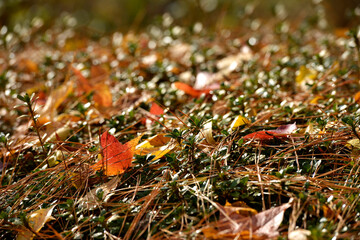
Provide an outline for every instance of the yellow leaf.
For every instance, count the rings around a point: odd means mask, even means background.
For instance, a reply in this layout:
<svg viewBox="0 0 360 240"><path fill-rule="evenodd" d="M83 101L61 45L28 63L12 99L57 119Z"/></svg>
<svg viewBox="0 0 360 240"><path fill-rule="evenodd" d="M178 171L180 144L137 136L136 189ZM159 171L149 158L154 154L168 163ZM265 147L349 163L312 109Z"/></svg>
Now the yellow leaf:
<svg viewBox="0 0 360 240"><path fill-rule="evenodd" d="M240 115L236 117L232 123L230 127L230 132L235 130L237 127L248 124L251 122L246 118Z"/></svg>
<svg viewBox="0 0 360 240"><path fill-rule="evenodd" d="M171 138L165 136L165 134L158 134L137 145L135 150L135 154L140 155L145 155L150 154L154 156L156 156L150 161L154 161L161 158L162 157L166 154L171 152L176 148L177 144L175 143L170 142Z"/></svg>
<svg viewBox="0 0 360 240"><path fill-rule="evenodd" d="M309 79L310 80L314 80L317 76L317 71L316 71L313 69L308 68L305 66L301 66L297 74L296 78L296 82L297 84L301 84L304 81Z"/></svg>
<svg viewBox="0 0 360 240"><path fill-rule="evenodd" d="M146 155L152 152L159 150L159 147L166 145L170 140L171 138L165 136L165 134L158 134L137 145L135 150L135 154L138 155Z"/></svg>
<svg viewBox="0 0 360 240"><path fill-rule="evenodd" d="M33 231L38 232L39 232L46 222L47 222L54 219L51 215L55 205L54 206L44 209L40 209L29 214L28 214L27 218L30 227L31 227ZM17 240L29 240L33 239L34 235L30 230L26 229L25 231L21 232L17 235Z"/></svg>
<svg viewBox="0 0 360 240"><path fill-rule="evenodd" d="M174 149L172 148L163 148L165 149L161 149L157 151L151 153L151 155L156 156L150 161L154 161L161 158L168 153L169 153Z"/></svg>
<svg viewBox="0 0 360 240"><path fill-rule="evenodd" d="M319 95L315 96L309 103L312 104L315 104L313 105L318 104L318 100L320 100L324 99L324 97Z"/></svg>

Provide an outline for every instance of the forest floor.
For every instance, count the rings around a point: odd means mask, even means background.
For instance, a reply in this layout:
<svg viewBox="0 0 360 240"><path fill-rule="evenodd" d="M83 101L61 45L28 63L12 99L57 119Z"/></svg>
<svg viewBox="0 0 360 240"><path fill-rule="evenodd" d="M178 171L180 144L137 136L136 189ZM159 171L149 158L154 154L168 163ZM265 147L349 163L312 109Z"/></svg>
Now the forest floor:
<svg viewBox="0 0 360 240"><path fill-rule="evenodd" d="M141 33L113 34L95 39L78 35L76 29L70 26L58 26L39 33L35 26L25 31L11 32L3 28L0 32L0 117L0 140L1 148L0 171L0 239L45 239L244 239L360 239L360 129L360 45L358 32L341 29L335 31L323 30L309 24L292 25L280 21L240 28L236 31L222 30L211 32L198 23L188 29L165 22Z"/></svg>

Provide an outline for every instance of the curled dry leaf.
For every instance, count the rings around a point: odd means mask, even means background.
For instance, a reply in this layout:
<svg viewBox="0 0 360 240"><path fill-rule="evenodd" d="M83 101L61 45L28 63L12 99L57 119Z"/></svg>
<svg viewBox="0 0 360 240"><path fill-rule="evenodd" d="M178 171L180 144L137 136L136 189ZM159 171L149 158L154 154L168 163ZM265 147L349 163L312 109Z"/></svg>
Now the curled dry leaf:
<svg viewBox="0 0 360 240"><path fill-rule="evenodd" d="M251 216L251 214L247 216L239 212L237 207L229 206L222 206L219 204L217 204L220 211L220 219L216 223L212 224L211 223L209 227L202 229L202 231L207 239L233 239L237 237L241 237L241 239L248 239L251 235L252 239L269 239L275 237L279 235L278 229L283 219L284 214L285 210L291 206L291 199L290 202L277 207L272 208L256 214ZM247 211L250 213L253 211Z"/></svg>
<svg viewBox="0 0 360 240"><path fill-rule="evenodd" d="M54 219L51 215L55 205L53 206L48 208L42 209L37 210L28 214L27 219L28 222L33 231L38 232L39 232L46 222L47 222ZM19 232L17 236L17 240L29 240L33 239L34 235L34 233L28 229L24 230L26 231Z"/></svg>
<svg viewBox="0 0 360 240"><path fill-rule="evenodd" d="M213 137L212 132L212 121L210 121L205 124L204 123L203 130L199 132L199 136L202 138L206 138L205 139L208 144L215 145L216 143L216 142Z"/></svg>
<svg viewBox="0 0 360 240"><path fill-rule="evenodd" d="M58 140L60 141L64 141L65 139L69 137L72 129L68 126L65 126L58 129L53 133L52 133L46 141L47 142L54 142Z"/></svg>
<svg viewBox="0 0 360 240"><path fill-rule="evenodd" d="M131 166L132 161L136 146L141 137L140 136L124 144L122 144L113 136L106 131L102 135L100 139L100 143L103 150L103 158L99 161L90 167L94 170L104 169L107 176L111 176L123 173L125 170Z"/></svg>
<svg viewBox="0 0 360 240"><path fill-rule="evenodd" d="M297 129L296 123L291 124L283 125L274 130L256 131L258 132L251 133L243 137L244 140L251 140L264 141L268 141L273 140L277 138L285 138Z"/></svg>
<svg viewBox="0 0 360 240"><path fill-rule="evenodd" d="M88 209L92 209L99 205L101 201L107 202L105 201L110 197L111 193L117 186L120 180L119 177L114 177L114 178L98 187L95 188L90 191L83 197L78 200L78 203L83 206L84 206ZM103 192L102 199L98 199L97 192L100 188Z"/></svg>

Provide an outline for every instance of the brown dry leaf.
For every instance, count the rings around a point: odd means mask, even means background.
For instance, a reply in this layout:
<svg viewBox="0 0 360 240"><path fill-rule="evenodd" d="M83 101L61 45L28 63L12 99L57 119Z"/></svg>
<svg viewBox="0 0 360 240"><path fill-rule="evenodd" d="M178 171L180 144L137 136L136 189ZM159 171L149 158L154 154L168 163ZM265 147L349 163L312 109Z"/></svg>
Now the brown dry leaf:
<svg viewBox="0 0 360 240"><path fill-rule="evenodd" d="M38 232L39 232L46 222L47 222L54 219L51 215L55 205L53 206L48 208L42 209L37 210L29 214L28 215L28 222L33 231ZM20 232L17 236L16 240L29 240L33 239L34 235L35 234L28 229L24 230L26 231Z"/></svg>
<svg viewBox="0 0 360 240"><path fill-rule="evenodd" d="M73 90L73 82L71 81L67 81L56 89L50 93L49 97L47 99L45 106L41 109L40 114L40 116L38 120L41 125L53 119L56 115L56 111L59 106L64 102L67 97Z"/></svg>
<svg viewBox="0 0 360 240"><path fill-rule="evenodd" d="M277 207L272 208L256 214L252 216L246 216L239 213L238 208L231 206L222 206L219 204L217 204L220 211L220 220L206 228L202 230L206 237L210 239L228 239L239 237L242 239L266 239L273 238L279 235L278 229L283 219L284 214L285 210L291 206L292 199L289 202Z"/></svg>
<svg viewBox="0 0 360 240"><path fill-rule="evenodd" d="M205 138L205 139L208 144L215 145L216 143L216 142L213 137L212 132L212 121L207 122L209 123L204 124L203 129L199 132L198 136L201 138Z"/></svg>
<svg viewBox="0 0 360 240"><path fill-rule="evenodd" d="M213 115L224 115L230 111L230 107L229 109L227 101L223 100L218 100L213 104L212 111Z"/></svg>
<svg viewBox="0 0 360 240"><path fill-rule="evenodd" d="M218 61L216 65L222 75L227 75L232 72L241 65L244 61L248 61L252 58L253 54L250 48L246 46L245 46L243 47L242 47L239 53L235 55L230 55Z"/></svg>
<svg viewBox="0 0 360 240"><path fill-rule="evenodd" d="M114 178L98 187L95 188L90 191L83 197L78 200L78 202L81 206L85 206L88 209L93 209L97 206L102 202L106 202L107 199L111 196L111 192L116 188L120 180L120 178L116 176ZM103 196L102 194L103 199L98 199L97 194L97 190L98 192L100 188L103 192Z"/></svg>

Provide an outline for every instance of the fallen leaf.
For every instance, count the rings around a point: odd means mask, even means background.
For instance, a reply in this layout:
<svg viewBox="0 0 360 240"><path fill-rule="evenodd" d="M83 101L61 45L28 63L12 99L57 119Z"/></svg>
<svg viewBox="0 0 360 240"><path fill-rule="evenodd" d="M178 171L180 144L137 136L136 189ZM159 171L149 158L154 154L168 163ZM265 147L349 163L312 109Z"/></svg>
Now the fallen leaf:
<svg viewBox="0 0 360 240"><path fill-rule="evenodd" d="M238 201L231 203L230 204L227 200L225 206L225 211L230 214L233 212L235 212L240 215L248 216L257 214L258 212L254 209L249 207L246 203L242 201Z"/></svg>
<svg viewBox="0 0 360 240"><path fill-rule="evenodd" d="M300 68L296 75L296 79L295 79L297 84L300 85L309 81L314 80L317 76L317 71L313 69L308 68L305 66L300 66Z"/></svg>
<svg viewBox="0 0 360 240"><path fill-rule="evenodd" d="M155 151L159 150L159 148L167 144L172 139L169 137L164 136L167 134L158 134L154 136L137 145L135 149L135 154L140 155L145 155Z"/></svg>
<svg viewBox="0 0 360 240"><path fill-rule="evenodd" d="M240 66L241 66L244 61L248 61L249 60L253 57L253 53L249 47L245 45L241 49L239 53L234 55L230 55L218 61L216 65L222 75L227 75L235 70Z"/></svg>
<svg viewBox="0 0 360 240"><path fill-rule="evenodd" d="M79 70L72 66L71 67L71 68L74 73L77 77L78 81L78 89L82 92L86 92L87 94L91 92L95 92L93 98L94 100L99 106L108 107L112 106L112 95L108 85L105 84L103 80L93 85L87 80ZM92 72L96 72L98 75L100 70L94 70L94 68L92 68Z"/></svg>
<svg viewBox="0 0 360 240"><path fill-rule="evenodd" d="M33 231L38 232L39 232L46 222L47 222L54 219L51 215L55 205L53 206L48 208L42 209L37 210L29 214L28 213L27 220L28 222ZM20 232L17 236L17 240L28 240L33 239L33 238L35 234L31 231L28 229L24 230L26 231Z"/></svg>
<svg viewBox="0 0 360 240"><path fill-rule="evenodd" d="M356 149L360 149L360 140L356 138L354 139L348 140L347 142L347 146L349 146L349 145Z"/></svg>
<svg viewBox="0 0 360 240"><path fill-rule="evenodd" d="M250 121L246 118L240 115L236 117L232 123L230 127L230 132L235 130L237 128L243 125L250 124Z"/></svg>
<svg viewBox="0 0 360 240"><path fill-rule="evenodd" d="M157 103L153 102L151 106L149 111L150 113L151 114L156 116L160 116L160 115L164 114L164 109L160 107ZM152 119L150 118L146 118L144 117L141 121L143 125L150 126L154 121L154 119L158 119L158 117L155 117Z"/></svg>
<svg viewBox="0 0 360 240"><path fill-rule="evenodd" d="M277 129L273 130L269 130L272 132L277 134L281 134L288 135L290 134L297 129L296 122L292 123L294 124L288 124L280 126Z"/></svg>
<svg viewBox="0 0 360 240"><path fill-rule="evenodd" d="M55 117L57 108L62 104L70 93L72 93L73 89L73 83L72 81L68 81L63 84L50 93L49 97L47 98L45 106L39 112L40 116L38 119L39 124L42 125L49 121Z"/></svg>
<svg viewBox="0 0 360 240"><path fill-rule="evenodd" d="M356 103L360 104L360 91L359 91L354 95L354 99Z"/></svg>
<svg viewBox="0 0 360 240"><path fill-rule="evenodd" d="M132 161L136 146L141 137L140 136L124 144L122 144L113 136L106 131L102 135L100 139L100 143L103 150L103 158L99 161L90 167L94 170L104 169L105 175L111 176L123 173L126 169L130 167Z"/></svg>
<svg viewBox="0 0 360 240"><path fill-rule="evenodd" d="M243 138L245 140L251 140L266 141L273 140L277 138L285 138L297 129L296 123L291 124L283 125L274 130L271 130L259 131L245 135Z"/></svg>
<svg viewBox="0 0 360 240"><path fill-rule="evenodd" d="M58 140L63 141L70 135L72 129L68 126L65 126L58 129L53 133L52 133L46 141L47 142L54 142Z"/></svg>
<svg viewBox="0 0 360 240"><path fill-rule="evenodd" d="M176 145L174 144L170 145L167 145L162 147L158 150L153 152L151 152L151 155L155 156L154 157L154 158L150 160L153 161L154 161L161 158L167 154L171 152L175 149Z"/></svg>
<svg viewBox="0 0 360 240"><path fill-rule="evenodd" d="M324 97L319 95L316 96L312 99L311 99L309 103L312 104L316 105L317 103L318 105L318 101L324 99Z"/></svg>
<svg viewBox="0 0 360 240"><path fill-rule="evenodd" d="M112 96L109 86L104 83L99 83L94 86L95 92L94 96L93 97L94 101L101 106L105 107L109 107L112 106Z"/></svg>
<svg viewBox="0 0 360 240"><path fill-rule="evenodd" d="M220 211L220 218L217 222L202 230L206 238L213 239L233 239L241 236L241 239L249 239L251 236L251 239L268 239L276 237L279 235L278 229L283 219L284 214L285 210L291 206L291 200L287 203L280 206L269 209L251 216L251 215L246 216L242 214L239 214L238 210L232 206L222 206L217 203L217 207Z"/></svg>
<svg viewBox="0 0 360 240"><path fill-rule="evenodd" d="M164 114L164 109L160 107L157 103L153 102L150 108L150 113L156 115L160 115Z"/></svg>
<svg viewBox="0 0 360 240"><path fill-rule="evenodd" d="M297 229L288 233L288 239L291 240L307 240L310 235L311 237L311 231L304 229Z"/></svg>
<svg viewBox="0 0 360 240"><path fill-rule="evenodd" d="M117 177L114 177L114 178L107 182L93 189L87 193L84 197L80 198L78 202L80 206L85 206L86 208L91 210L97 206L102 202L106 202L107 200L110 196L112 191L117 188L118 182L121 180ZM103 192L102 199L98 199L97 192L100 188Z"/></svg>
<svg viewBox="0 0 360 240"><path fill-rule="evenodd" d="M22 59L18 62L19 66L20 70L21 70L31 73L38 73L39 71L38 67L36 62L35 62L30 59Z"/></svg>
<svg viewBox="0 0 360 240"><path fill-rule="evenodd" d="M209 123L204 124L203 128L204 129L199 132L199 136L202 138L206 138L205 139L208 144L215 145L216 143L216 142L213 137L212 132L212 121L207 122Z"/></svg>
<svg viewBox="0 0 360 240"><path fill-rule="evenodd" d="M201 96L203 94L207 95L208 94L209 94L212 89L208 89L198 90L189 85L185 83L179 82L175 82L174 85L176 88L183 91L187 94L193 97L197 98Z"/></svg>
<svg viewBox="0 0 360 240"><path fill-rule="evenodd" d="M135 154L140 155L145 155L150 154L154 156L154 158L150 161L154 161L161 158L168 153L169 153L176 149L177 145L175 143L171 142L170 143L171 138L165 136L165 134L159 134L152 137L150 138L136 146Z"/></svg>

